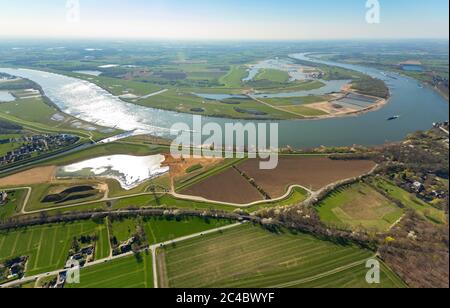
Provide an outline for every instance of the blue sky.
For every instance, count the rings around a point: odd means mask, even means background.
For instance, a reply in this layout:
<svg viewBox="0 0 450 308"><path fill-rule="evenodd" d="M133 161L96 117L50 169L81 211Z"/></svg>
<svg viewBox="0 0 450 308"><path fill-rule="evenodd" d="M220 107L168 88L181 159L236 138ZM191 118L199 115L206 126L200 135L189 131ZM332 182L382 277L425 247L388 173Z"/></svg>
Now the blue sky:
<svg viewBox="0 0 450 308"><path fill-rule="evenodd" d="M68 22L66 5L69 0L47 0L43 1L29 0L0 0L0 36L25 37L78 37L180 39L268 39L342 39L371 38L375 39L388 38L448 38L449 10L448 0L380 0L381 20L380 24L368 24L365 19L366 13L366 0L95 0L78 0L80 4L80 19Z"/></svg>

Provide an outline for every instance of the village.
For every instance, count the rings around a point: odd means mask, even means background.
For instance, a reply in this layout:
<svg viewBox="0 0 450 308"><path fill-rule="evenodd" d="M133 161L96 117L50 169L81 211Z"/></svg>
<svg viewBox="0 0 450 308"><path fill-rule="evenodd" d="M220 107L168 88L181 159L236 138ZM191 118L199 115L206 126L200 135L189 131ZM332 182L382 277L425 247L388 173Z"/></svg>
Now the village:
<svg viewBox="0 0 450 308"><path fill-rule="evenodd" d="M13 144L21 143L20 147L8 152L4 156L0 156L0 167L31 158L36 155L57 150L74 144L79 141L79 137L65 134L59 134L57 135L43 135L23 136L18 138L0 139L0 145Z"/></svg>

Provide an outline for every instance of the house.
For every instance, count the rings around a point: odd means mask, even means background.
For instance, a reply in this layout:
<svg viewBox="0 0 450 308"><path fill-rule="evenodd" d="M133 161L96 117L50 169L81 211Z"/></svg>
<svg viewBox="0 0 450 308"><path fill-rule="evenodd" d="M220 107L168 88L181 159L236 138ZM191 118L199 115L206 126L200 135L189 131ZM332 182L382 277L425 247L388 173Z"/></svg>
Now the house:
<svg viewBox="0 0 450 308"><path fill-rule="evenodd" d="M84 257L82 253L78 253L74 255L71 258L72 260L80 262L80 261L84 260Z"/></svg>
<svg viewBox="0 0 450 308"><path fill-rule="evenodd" d="M423 191L424 189L424 185L421 183L417 181L413 183L412 187L411 187L413 191L416 191L414 192L419 193Z"/></svg>
<svg viewBox="0 0 450 308"><path fill-rule="evenodd" d="M94 247L92 246L88 246L90 247L86 247L82 249L81 249L80 253L84 255L85 255L89 256L94 254Z"/></svg>
<svg viewBox="0 0 450 308"><path fill-rule="evenodd" d="M6 203L7 201L8 196L7 192L3 191L5 192L0 192L0 205L2 205Z"/></svg>
<svg viewBox="0 0 450 308"><path fill-rule="evenodd" d="M132 250L132 245L135 241L135 237L132 237L126 242L119 246L119 249L121 253L126 253Z"/></svg>

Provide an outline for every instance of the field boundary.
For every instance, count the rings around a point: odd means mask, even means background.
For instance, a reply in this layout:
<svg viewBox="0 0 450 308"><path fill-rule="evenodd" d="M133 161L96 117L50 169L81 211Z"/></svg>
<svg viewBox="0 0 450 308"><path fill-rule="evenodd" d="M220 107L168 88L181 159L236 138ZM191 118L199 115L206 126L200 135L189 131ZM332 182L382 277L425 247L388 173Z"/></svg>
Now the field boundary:
<svg viewBox="0 0 450 308"><path fill-rule="evenodd" d="M287 288L295 286L299 284L301 284L315 281L319 279L327 277L331 275L336 274L355 267L362 265L370 259L376 258L376 254L374 256L370 258L366 258L360 261L359 261L343 266L321 274L307 278L278 285L270 287L271 288L279 289L282 288Z"/></svg>
<svg viewBox="0 0 450 308"><path fill-rule="evenodd" d="M242 225L246 222L240 223L242 222L233 224L210 230L199 233L197 233L187 236L181 237L177 239L156 244L145 248L140 251L142 253L150 250L156 254L156 250L157 248L199 237L206 235L211 234L237 227ZM59 269L61 270L50 271L52 272L43 273L17 280L0 285L0 289L3 288L9 288L26 283L36 281L44 277L56 275L59 275L60 273L65 271L65 269ZM98 260L91 262L86 264L83 268L88 268L93 266L112 262L113 261L127 257L133 256L133 252L127 253ZM152 258L153 267L157 266L155 258ZM158 278L154 276L154 279L156 279L156 283L153 288L157 288L158 282Z"/></svg>

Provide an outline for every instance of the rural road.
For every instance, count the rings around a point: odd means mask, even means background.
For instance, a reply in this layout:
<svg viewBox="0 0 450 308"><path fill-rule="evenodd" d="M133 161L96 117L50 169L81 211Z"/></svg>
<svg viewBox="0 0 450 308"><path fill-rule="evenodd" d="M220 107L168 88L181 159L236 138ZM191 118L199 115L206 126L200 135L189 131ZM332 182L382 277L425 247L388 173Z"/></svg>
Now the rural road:
<svg viewBox="0 0 450 308"><path fill-rule="evenodd" d="M246 204L240 204L224 202L211 200L200 197L187 195L179 194L173 191L169 193L175 198L180 199L192 201L201 202L213 203L219 205L226 205L235 207L243 209L257 205L268 203L271 203L284 200L291 195L292 191L296 188L301 188L308 192L311 196L314 192L304 186L298 185L291 185L288 189L286 193L282 196L278 198L267 200L261 200Z"/></svg>
<svg viewBox="0 0 450 308"><path fill-rule="evenodd" d="M28 204L29 200L31 195L32 189L31 187L19 187L15 188L11 188L4 190L7 192L19 190L27 190L27 194L23 202L20 213L22 214L26 214L25 211L25 205Z"/></svg>
<svg viewBox="0 0 450 308"><path fill-rule="evenodd" d="M156 249L176 243L200 237L218 232L223 231L240 226L247 222L242 223L237 223L218 228L212 229L207 231L194 234L187 236L181 237L173 240L160 243L152 245L151 246L141 250L141 252L151 250L153 258L152 259L154 272L154 284L156 289L158 286L158 278L156 270ZM0 284L0 288L8 288L34 281L43 278L57 275L61 272L65 271L65 269L57 270L28 277L27 277L1 285ZM132 251L121 255L113 256L112 255L107 258L88 263L82 268L88 268L93 266L111 262L115 260L135 255Z"/></svg>
<svg viewBox="0 0 450 308"><path fill-rule="evenodd" d="M275 109L284 112L292 114L300 117L302 118L306 117L304 115L291 111L280 108L281 107L274 106L263 101L251 95L247 95L249 98L257 102L267 106L273 109Z"/></svg>
<svg viewBox="0 0 450 308"><path fill-rule="evenodd" d="M108 197L108 194L106 192L104 197L98 200L92 201L83 202L74 204L31 211L25 211L28 204L32 190L32 187L24 187L12 188L8 189L9 191L16 190L20 190L27 189L28 191L27 197L25 199L20 213L24 215L27 214L37 214L39 213L57 210L62 210L85 205L93 204L101 202L115 201L134 197L145 196L152 196L155 194L169 194L175 198L184 200L189 201L209 203L220 205L232 206L238 208L244 209L250 207L262 204L276 202L284 200L289 197L295 188L301 188L308 192L310 196L314 195L314 192L307 188L300 185L291 185L287 191L284 195L278 198L269 200L262 200L254 202L247 204L239 204L223 202L212 200L207 199L200 197L195 196L191 196L179 194L173 191L169 192L146 192L123 196L115 197Z"/></svg>
<svg viewBox="0 0 450 308"><path fill-rule="evenodd" d="M318 198L322 193L340 184L353 179L352 178L343 180L330 184L323 188L317 191L312 191L312 190L300 185L291 185L283 196L275 199L258 201L247 204L238 204L211 200L196 196L190 196L176 193L175 191L165 192L148 192L135 194L124 196L109 198L107 192L103 198L95 201L90 201L68 205L32 211L26 211L26 207L29 201L29 198L31 194L31 187L19 188L11 188L8 190L23 189L29 189L28 194L22 207L21 214L36 214L56 210L62 210L85 205L93 204L101 202L115 201L128 198L143 196L151 196L155 194L168 194L178 199L197 202L213 203L214 204L236 207L236 209L243 209L262 204L277 202L284 200L290 196L295 188L299 188L303 189L309 193L309 197L303 202L306 203ZM356 178L360 178L373 174L379 165L376 165L371 171Z"/></svg>
<svg viewBox="0 0 450 308"><path fill-rule="evenodd" d="M146 95L138 98L139 100L144 99L145 99L158 95L162 94L170 90L166 89L164 89L153 93L151 93Z"/></svg>

